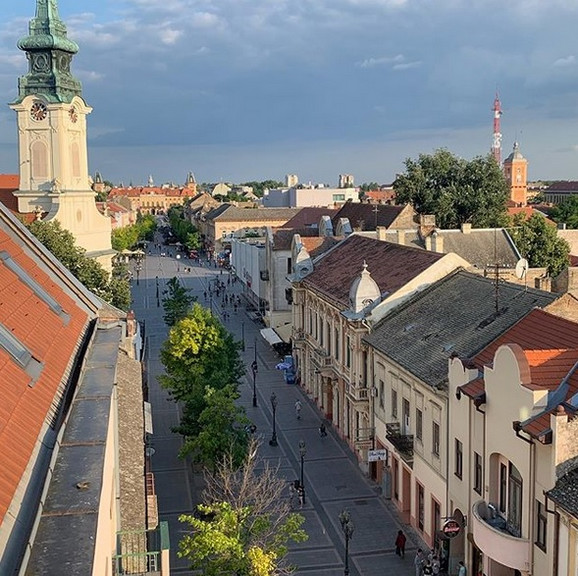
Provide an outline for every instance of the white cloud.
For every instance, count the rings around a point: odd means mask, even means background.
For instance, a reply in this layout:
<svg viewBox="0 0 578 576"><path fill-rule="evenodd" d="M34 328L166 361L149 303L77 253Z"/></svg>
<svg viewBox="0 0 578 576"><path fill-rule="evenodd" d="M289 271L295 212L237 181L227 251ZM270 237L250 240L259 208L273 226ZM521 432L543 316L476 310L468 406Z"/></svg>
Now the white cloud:
<svg viewBox="0 0 578 576"><path fill-rule="evenodd" d="M183 34L182 30L176 30L172 28L165 28L160 31L161 42L166 45L174 45Z"/></svg>
<svg viewBox="0 0 578 576"><path fill-rule="evenodd" d="M569 56L561 58L558 59L554 61L553 66L556 67L565 67L574 66L576 63L576 59L574 55L569 55Z"/></svg>
<svg viewBox="0 0 578 576"><path fill-rule="evenodd" d="M388 56L376 57L377 58L372 57L364 60L358 64L362 68L371 68L377 66L387 65L392 64L398 64L402 63L405 59L401 53L397 55L392 57Z"/></svg>
<svg viewBox="0 0 578 576"><path fill-rule="evenodd" d="M421 66L422 62L420 61L414 61L410 62L407 62L395 64L392 69L396 71L401 71L410 69L415 68Z"/></svg>

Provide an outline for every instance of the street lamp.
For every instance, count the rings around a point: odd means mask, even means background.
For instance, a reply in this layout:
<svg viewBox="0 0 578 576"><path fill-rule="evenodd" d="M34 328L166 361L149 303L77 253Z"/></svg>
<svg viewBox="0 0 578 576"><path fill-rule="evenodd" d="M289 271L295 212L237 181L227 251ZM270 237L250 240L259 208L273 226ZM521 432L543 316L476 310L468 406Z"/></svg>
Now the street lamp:
<svg viewBox="0 0 578 576"><path fill-rule="evenodd" d="M140 262L139 261L136 265L136 269L137 281L137 285L139 285L139 279L140 273L142 269L142 266Z"/></svg>
<svg viewBox="0 0 578 576"><path fill-rule="evenodd" d="M276 431L276 410L278 402L276 395L273 391L270 398L273 414L273 428L272 437L268 444L271 446L278 446Z"/></svg>
<svg viewBox="0 0 578 576"><path fill-rule="evenodd" d="M344 509L339 515L339 519L341 526L345 539L345 559L344 576L349 576L349 541L351 540L354 530L354 525L351 520L349 511Z"/></svg>
<svg viewBox="0 0 578 576"><path fill-rule="evenodd" d="M306 445L304 439L299 441L300 465L300 485L302 493L302 503L305 504L305 498L304 475L304 458L306 454Z"/></svg>
<svg viewBox="0 0 578 576"><path fill-rule="evenodd" d="M159 278L160 277L156 276L156 293L157 307L160 307L159 290Z"/></svg>
<svg viewBox="0 0 578 576"><path fill-rule="evenodd" d="M245 349L245 327L244 322L241 322L242 340L242 350L244 353Z"/></svg>
<svg viewBox="0 0 578 576"><path fill-rule="evenodd" d="M255 337L254 344L254 360L251 365L252 370L253 374L253 400L252 398L253 407L257 407L256 384L256 375L258 370L257 357L257 340Z"/></svg>

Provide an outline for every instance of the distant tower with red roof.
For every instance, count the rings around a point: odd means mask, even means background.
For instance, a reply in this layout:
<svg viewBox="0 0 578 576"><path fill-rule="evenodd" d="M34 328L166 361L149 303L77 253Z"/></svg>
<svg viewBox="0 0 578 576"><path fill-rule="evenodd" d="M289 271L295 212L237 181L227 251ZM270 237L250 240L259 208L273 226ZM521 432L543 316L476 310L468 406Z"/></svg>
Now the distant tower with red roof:
<svg viewBox="0 0 578 576"><path fill-rule="evenodd" d="M501 155L502 137L500 125L500 119L502 114L501 105L500 99L497 93L496 94L493 106L494 117L493 120L493 141L491 150L494 157L499 166L501 164Z"/></svg>

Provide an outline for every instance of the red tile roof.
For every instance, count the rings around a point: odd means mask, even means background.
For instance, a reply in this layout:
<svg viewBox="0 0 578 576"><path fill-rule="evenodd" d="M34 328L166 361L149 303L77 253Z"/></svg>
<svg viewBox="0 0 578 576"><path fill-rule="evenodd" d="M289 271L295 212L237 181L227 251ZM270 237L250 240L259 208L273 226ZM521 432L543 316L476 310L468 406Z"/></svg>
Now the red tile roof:
<svg viewBox="0 0 578 576"><path fill-rule="evenodd" d="M4 229L0 227L0 250L8 253L13 260L57 302L70 318L67 323L14 272L6 265L0 264L0 323L16 337L42 365L40 375L35 383L31 381L31 377L4 349L0 347L0 380L2 388L2 400L0 406L0 519L1 523L10 505L22 476L32 456L44 422L58 403L59 387L67 375L76 357L76 350L84 335L89 318L87 312L74 302L44 270Z"/></svg>
<svg viewBox="0 0 578 576"><path fill-rule="evenodd" d="M15 191L19 189L19 174L0 174L0 189L3 190Z"/></svg>
<svg viewBox="0 0 578 576"><path fill-rule="evenodd" d="M312 273L303 280L304 285L345 306L349 306L349 291L352 283L362 270L365 261L373 279L378 285L382 294L392 294L428 268L445 255L360 236L352 235L337 245L317 262Z"/></svg>
<svg viewBox="0 0 578 576"><path fill-rule="evenodd" d="M317 226L322 216L329 216L332 220L339 210L335 209L330 209L322 207L303 207L300 212L293 217L284 224L283 228L294 229L301 229L307 227Z"/></svg>

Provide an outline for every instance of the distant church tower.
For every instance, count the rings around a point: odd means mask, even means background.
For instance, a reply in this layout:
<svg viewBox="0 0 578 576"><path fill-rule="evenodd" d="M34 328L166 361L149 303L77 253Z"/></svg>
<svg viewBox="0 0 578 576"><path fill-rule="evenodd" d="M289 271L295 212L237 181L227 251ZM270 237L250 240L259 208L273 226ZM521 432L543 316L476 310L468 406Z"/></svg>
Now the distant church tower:
<svg viewBox="0 0 578 576"><path fill-rule="evenodd" d="M519 149L519 144L515 141L513 151L504 162L503 166L504 170L504 174L510 189L510 200L519 206L526 206L527 202L527 172L528 162L521 153Z"/></svg>
<svg viewBox="0 0 578 576"><path fill-rule="evenodd" d="M81 83L72 75L70 69L72 58L78 51L78 45L67 38L66 25L59 19L57 0L36 0L36 17L29 23L29 35L18 42L18 47L26 53L29 65L28 74L19 78L19 95L10 106L17 114L19 141L20 189L16 193L20 213L47 212L46 220L57 220L75 236L77 244L87 250L87 255L96 258L109 270L113 253L111 246L111 221L97 210L88 172L86 117L92 110L83 100Z"/></svg>

